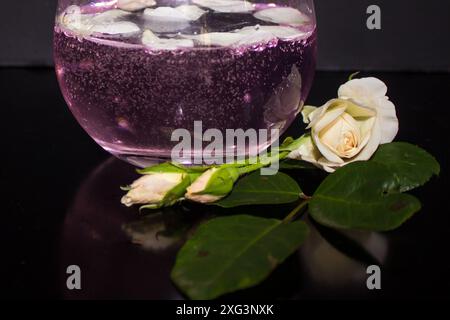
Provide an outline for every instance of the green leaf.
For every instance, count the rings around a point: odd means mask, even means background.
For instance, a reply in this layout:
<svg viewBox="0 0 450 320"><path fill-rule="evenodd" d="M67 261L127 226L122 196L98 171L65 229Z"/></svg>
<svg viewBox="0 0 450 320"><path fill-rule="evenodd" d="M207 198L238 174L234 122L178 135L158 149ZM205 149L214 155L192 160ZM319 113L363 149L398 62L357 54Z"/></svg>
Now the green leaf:
<svg viewBox="0 0 450 320"><path fill-rule="evenodd" d="M255 217L247 215L237 215L213 219L200 226L193 236L178 253L176 263L171 275L173 280L183 292L193 299L212 299L224 294L256 285L265 279L275 267L293 253L303 242L307 236L308 229L305 223L300 221L289 223L284 223L280 220Z"/></svg>
<svg viewBox="0 0 450 320"><path fill-rule="evenodd" d="M297 201L303 193L296 181L284 173L279 172L275 175L269 176L262 176L259 171L257 171L245 176L238 181L230 194L225 198L212 204L227 208L246 205L279 204L284 204Z"/></svg>
<svg viewBox="0 0 450 320"><path fill-rule="evenodd" d="M349 76L348 81L349 81L353 80L355 76L356 77L360 72L361 71L358 71L353 73Z"/></svg>
<svg viewBox="0 0 450 320"><path fill-rule="evenodd" d="M424 150L414 145L402 142L397 142L381 145L374 156L371 161L385 165L395 176L398 181L400 191L403 192L413 189L424 184L434 175L438 175L440 171L440 167L439 164L434 157Z"/></svg>
<svg viewBox="0 0 450 320"><path fill-rule="evenodd" d="M395 229L421 208L420 202L413 196L396 192L398 185L396 179L385 166L375 162L356 162L339 169L325 179L316 191L310 203L309 208L311 215L317 222L330 227L349 229L349 228L382 231Z"/></svg>
<svg viewBox="0 0 450 320"><path fill-rule="evenodd" d="M281 161L279 165L279 168L282 170L288 170L307 169L316 169L318 168L310 163L300 160L288 159L284 159L286 160Z"/></svg>

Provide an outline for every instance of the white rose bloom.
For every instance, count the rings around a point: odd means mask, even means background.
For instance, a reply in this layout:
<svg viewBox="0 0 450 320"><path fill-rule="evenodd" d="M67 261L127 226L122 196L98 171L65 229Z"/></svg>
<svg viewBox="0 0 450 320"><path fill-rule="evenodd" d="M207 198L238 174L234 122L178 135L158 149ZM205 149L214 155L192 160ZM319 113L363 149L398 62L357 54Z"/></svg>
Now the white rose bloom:
<svg viewBox="0 0 450 320"><path fill-rule="evenodd" d="M158 204L162 202L167 194L167 193L182 183L185 177L185 173L153 173L142 176L131 185L128 193L122 198L121 203L129 207L135 204Z"/></svg>
<svg viewBox="0 0 450 320"><path fill-rule="evenodd" d="M398 122L394 104L386 97L387 87L383 82L375 78L352 79L340 87L338 91L338 99L332 99L324 105L318 108L306 106L303 111L304 121L309 124L307 128L311 130L311 135L306 135L302 145L296 150L289 154L288 158L303 160L311 163L331 173L337 168L355 161L369 160L380 144L389 143L394 139L398 131Z"/></svg>

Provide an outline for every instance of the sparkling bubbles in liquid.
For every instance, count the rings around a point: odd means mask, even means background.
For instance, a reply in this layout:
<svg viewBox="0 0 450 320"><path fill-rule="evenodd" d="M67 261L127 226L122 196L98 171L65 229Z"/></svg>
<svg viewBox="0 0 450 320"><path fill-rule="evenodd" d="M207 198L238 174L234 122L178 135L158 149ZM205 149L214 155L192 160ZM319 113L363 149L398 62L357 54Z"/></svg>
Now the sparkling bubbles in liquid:
<svg viewBox="0 0 450 320"><path fill-rule="evenodd" d="M54 56L57 75L63 95L76 119L94 140L109 152L136 165L144 166L156 159L170 159L172 148L179 142L171 141L172 131L181 128L193 131L195 121L202 121L203 130L214 128L224 133L226 129L280 129L281 133L289 126L298 113L309 91L314 74L316 51L316 27L313 13L286 6L235 0L193 0L180 5L179 1L129 0L97 1L61 7L58 13L54 36ZM262 151L272 143L270 137L250 147Z"/></svg>

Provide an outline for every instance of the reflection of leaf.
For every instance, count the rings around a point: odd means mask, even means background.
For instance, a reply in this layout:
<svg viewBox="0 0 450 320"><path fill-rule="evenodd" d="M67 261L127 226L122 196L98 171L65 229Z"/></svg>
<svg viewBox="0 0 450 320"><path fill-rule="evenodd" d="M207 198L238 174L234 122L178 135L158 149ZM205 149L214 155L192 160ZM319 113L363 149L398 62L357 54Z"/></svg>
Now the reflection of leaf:
<svg viewBox="0 0 450 320"><path fill-rule="evenodd" d="M381 263L369 252L358 242L348 237L334 229L323 226L311 219L312 223L321 236L333 247L340 252L344 254L350 258L357 260L366 265L380 265Z"/></svg>
<svg viewBox="0 0 450 320"><path fill-rule="evenodd" d="M192 225L192 221L187 220L180 210L164 210L148 216L145 216L135 221L123 225L122 228L126 234L130 237L132 242L148 249L157 250L165 249L180 242L184 237Z"/></svg>
<svg viewBox="0 0 450 320"><path fill-rule="evenodd" d="M300 221L285 223L279 220L262 218L245 215L232 216L213 219L200 226L194 235L183 247L178 254L175 266L172 272L172 280L192 299L211 299L230 292L250 287L260 282L267 277L274 268L296 250L305 239L308 232L306 224Z"/></svg>
<svg viewBox="0 0 450 320"><path fill-rule="evenodd" d="M382 231L395 229L420 209L420 202L413 196L394 192L398 187L396 179L384 165L369 161L367 162L356 162L339 169L324 180L314 194L309 207L311 215L317 222L327 226L339 228L350 228Z"/></svg>
<svg viewBox="0 0 450 320"><path fill-rule="evenodd" d="M382 164L389 168L396 177L398 181L400 190L402 192L413 189L424 184L434 175L438 175L440 171L440 167L435 158L424 150L414 145L402 142L396 142L380 146L380 147L374 156L371 161Z"/></svg>
<svg viewBox="0 0 450 320"><path fill-rule="evenodd" d="M302 194L302 192L296 181L284 173L279 172L275 175L269 176L262 176L258 171L242 178L237 182L229 196L213 204L226 208L247 205L278 204L281 204L291 203L297 201Z"/></svg>

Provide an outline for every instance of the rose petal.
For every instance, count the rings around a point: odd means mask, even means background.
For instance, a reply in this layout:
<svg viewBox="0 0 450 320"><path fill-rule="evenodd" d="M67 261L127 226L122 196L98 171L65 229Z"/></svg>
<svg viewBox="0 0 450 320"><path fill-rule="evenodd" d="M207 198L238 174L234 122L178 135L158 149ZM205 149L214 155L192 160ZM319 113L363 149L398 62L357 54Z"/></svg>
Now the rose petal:
<svg viewBox="0 0 450 320"><path fill-rule="evenodd" d="M235 44L238 45L243 45L264 44L268 43L271 41L276 39L275 35L262 29L257 29L259 30L253 30L243 31L241 30L237 32L238 34L242 35L242 38Z"/></svg>
<svg viewBox="0 0 450 320"><path fill-rule="evenodd" d="M310 122L306 129L309 129L316 125L317 122L321 119L322 115L324 115L328 109L330 107L334 104L335 104L341 101L338 99L332 99L323 105L319 107L315 110L309 114L309 118Z"/></svg>
<svg viewBox="0 0 450 320"><path fill-rule="evenodd" d="M369 78L353 79L342 85L340 87L338 90L338 96L341 98L345 98L350 99L354 101L359 104L369 107L374 104L374 101L378 98L384 97L387 92L387 88L385 84L380 80L376 78L370 77Z"/></svg>
<svg viewBox="0 0 450 320"><path fill-rule="evenodd" d="M359 124L361 134L361 138L362 140L359 146L360 151L366 144L367 144L370 138L372 130L376 120L376 117L371 117L366 119L360 120L361 119L356 120Z"/></svg>
<svg viewBox="0 0 450 320"><path fill-rule="evenodd" d="M195 40L197 42L203 45L210 46L232 46L249 45L257 43L266 43L276 38L273 34L266 32L262 30L258 30L251 27L244 30L243 29L239 29L233 32L218 32L206 33L198 35L184 35L183 37Z"/></svg>
<svg viewBox="0 0 450 320"><path fill-rule="evenodd" d="M313 129L318 132L319 132L327 126L337 118L344 113L346 109L346 105L339 105L335 106L333 105L328 108L327 109L326 113L316 122Z"/></svg>
<svg viewBox="0 0 450 320"><path fill-rule="evenodd" d="M338 91L338 95L343 98L350 99L359 104L361 104L376 110L381 132L380 142L385 143L392 142L398 132L398 121L394 104L390 101L386 95L387 91L386 85L379 79L371 77L371 78L354 79L341 86Z"/></svg>
<svg viewBox="0 0 450 320"><path fill-rule="evenodd" d="M354 118L345 112L342 114L332 122L319 132L319 137L322 143L324 144L341 158L350 158L354 156L359 151L358 147L361 142L361 134L359 124ZM350 133L353 140L352 147L348 149L344 147L348 147L343 142L342 138L345 133Z"/></svg>
<svg viewBox="0 0 450 320"><path fill-rule="evenodd" d="M283 24L294 26L299 26L304 24L310 21L310 20L307 16L296 9L288 7L277 7L275 8L264 9L255 13L254 17L261 20L274 23Z"/></svg>
<svg viewBox="0 0 450 320"><path fill-rule="evenodd" d="M60 21L63 26L71 30L86 33L88 33L90 28L92 27L92 21L93 14L81 14L81 7L74 5L70 6L61 14Z"/></svg>
<svg viewBox="0 0 450 320"><path fill-rule="evenodd" d="M219 32L205 33L197 35L183 35L183 37L194 40L202 45L211 46L228 46L251 45L259 43L264 44L269 42L278 38L284 40L292 39L304 36L304 33L294 28L281 26L251 26L238 29L232 32Z"/></svg>
<svg viewBox="0 0 450 320"><path fill-rule="evenodd" d="M381 138L381 131L380 127L379 122L380 121L376 120L372 130L370 138L366 146L362 149L360 153L350 161L348 162L363 161L369 160L378 148L380 144Z"/></svg>
<svg viewBox="0 0 450 320"><path fill-rule="evenodd" d="M382 144L392 142L397 134L399 129L399 122L396 114L396 110L394 104L390 101L385 98L379 98L376 103L378 116L381 126L380 131L381 129L381 138L380 143Z"/></svg>
<svg viewBox="0 0 450 320"><path fill-rule="evenodd" d="M318 108L316 107L307 105L305 106L304 106L302 111L301 113L303 118L303 122L306 124L308 124L310 121L309 117L311 113L315 111Z"/></svg>
<svg viewBox="0 0 450 320"><path fill-rule="evenodd" d="M258 31L263 31L272 34L273 36L282 40L290 40L303 37L307 34L295 28L284 26L257 26L253 26L245 27L239 30L239 32L244 33L250 33Z"/></svg>
<svg viewBox="0 0 450 320"><path fill-rule="evenodd" d="M148 47L155 50L174 50L182 48L189 48L194 46L194 42L189 39L165 39L157 37L152 31L146 30L143 34L142 39L142 43Z"/></svg>
<svg viewBox="0 0 450 320"><path fill-rule="evenodd" d="M189 21L189 19L183 12L179 11L174 8L170 7L159 7L155 9L153 9L149 8L144 10L144 17L161 21L161 23L167 22L180 21Z"/></svg>
<svg viewBox="0 0 450 320"><path fill-rule="evenodd" d="M334 163L327 160L326 158L322 157L318 160L317 165L317 166L321 168L325 171L329 173L331 173L335 172L336 168L338 168L343 166L346 164L345 162L340 164Z"/></svg>
<svg viewBox="0 0 450 320"><path fill-rule="evenodd" d="M372 117L376 116L377 112L374 110L370 108L360 106L356 104L352 101L348 100L346 104L347 106L346 112L350 114L352 116L356 118L367 117Z"/></svg>
<svg viewBox="0 0 450 320"><path fill-rule="evenodd" d="M134 23L125 21L116 21L130 14L131 13L125 11L116 9L110 10L97 14L81 14L81 9L77 6L69 6L63 15L62 21L64 25L73 30L81 33L87 35L94 32L113 35L139 32L140 28Z"/></svg>
<svg viewBox="0 0 450 320"><path fill-rule="evenodd" d="M344 163L344 160L343 160L330 149L329 147L322 143L318 135L318 131L312 130L312 137L315 144L319 150L322 155L328 160L333 163L338 163L336 164Z"/></svg>
<svg viewBox="0 0 450 320"><path fill-rule="evenodd" d="M166 194L183 181L184 175L183 173L156 173L154 174L146 175L133 182L131 189L122 199L122 203L127 206L137 204L156 203L162 201Z"/></svg>
<svg viewBox="0 0 450 320"><path fill-rule="evenodd" d="M274 93L268 101L263 107L264 111L264 121L272 128L280 128L286 124L286 120L298 114L302 107L301 102L302 77L296 65L292 65L290 74L275 88Z"/></svg>
<svg viewBox="0 0 450 320"><path fill-rule="evenodd" d="M228 13L240 13L253 12L254 8L253 4L247 1L235 0L193 0L193 3L198 5L202 7L209 8L217 12Z"/></svg>
<svg viewBox="0 0 450 320"><path fill-rule="evenodd" d="M169 7L159 7L155 9L148 8L144 12L144 16L145 18L157 21L158 23L162 23L185 22L198 20L198 19L207 12L194 5L182 5L175 8Z"/></svg>
<svg viewBox="0 0 450 320"><path fill-rule="evenodd" d="M323 157L318 149L314 143L311 136L305 136L302 138L302 142L299 148L291 152L287 157L290 159L302 160L310 163L328 172L333 172L334 170L332 167L342 166L343 164L338 165L329 161Z"/></svg>
<svg viewBox="0 0 450 320"><path fill-rule="evenodd" d="M117 5L118 8L123 10L130 11L137 11L156 5L156 1L154 0L118 0Z"/></svg>
<svg viewBox="0 0 450 320"><path fill-rule="evenodd" d="M320 152L318 150L314 144L311 136L304 136L302 139L302 143L301 143L299 148L291 152L288 156L288 158L293 159L302 160L315 164L321 156Z"/></svg>
<svg viewBox="0 0 450 320"><path fill-rule="evenodd" d="M191 21L195 21L199 19L202 15L203 15L208 11L203 10L197 6L193 5L182 5L175 8L175 9L183 14Z"/></svg>
<svg viewBox="0 0 450 320"><path fill-rule="evenodd" d="M107 24L112 23L121 18L123 18L130 15L131 13L129 12L117 9L112 9L114 10L109 10L96 15L92 17L91 22L94 24Z"/></svg>
<svg viewBox="0 0 450 320"><path fill-rule="evenodd" d="M226 32L214 32L210 33L206 33L198 35L183 35L183 37L194 40L200 44L206 46L230 46L236 43L242 39L244 35L238 33Z"/></svg>
<svg viewBox="0 0 450 320"><path fill-rule="evenodd" d="M92 32L112 35L125 34L131 34L140 32L141 30L137 25L131 22L127 21L118 21L120 22L116 22L108 24L99 24L95 25L90 29Z"/></svg>

